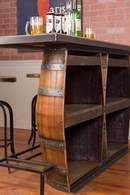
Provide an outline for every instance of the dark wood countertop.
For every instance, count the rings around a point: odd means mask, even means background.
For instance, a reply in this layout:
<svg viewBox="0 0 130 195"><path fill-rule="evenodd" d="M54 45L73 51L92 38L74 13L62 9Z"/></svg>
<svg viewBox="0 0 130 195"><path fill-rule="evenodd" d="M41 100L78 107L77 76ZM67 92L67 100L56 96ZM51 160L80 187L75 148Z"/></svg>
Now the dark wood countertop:
<svg viewBox="0 0 130 195"><path fill-rule="evenodd" d="M44 34L40 35L36 35L34 36L30 35L26 35L6 36L0 36L0 48L34 48L40 50L45 48L46 47L51 46L52 48L55 47L63 47L67 48L71 50L75 50L99 52L106 52L116 54L125 55L129 55L130 53L130 46L117 44L99 41L97 40L91 40L83 38L79 38L65 35L61 34Z"/></svg>

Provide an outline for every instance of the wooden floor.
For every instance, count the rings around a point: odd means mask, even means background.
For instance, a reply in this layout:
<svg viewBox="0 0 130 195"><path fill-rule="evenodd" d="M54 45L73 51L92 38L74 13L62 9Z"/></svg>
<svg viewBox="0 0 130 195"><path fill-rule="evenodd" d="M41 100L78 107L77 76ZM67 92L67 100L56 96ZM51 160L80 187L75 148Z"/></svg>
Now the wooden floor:
<svg viewBox="0 0 130 195"><path fill-rule="evenodd" d="M75 194L78 195L130 195L130 153L126 155L120 160L114 164L104 172L101 174ZM6 168L1 168L0 166L0 195L39 195L39 176L35 174L26 172L16 171L10 174L8 174L8 172ZM29 136L29 132L24 130L18 130L15 132L16 148L17 152L22 150L28 147L27 142ZM66 195L69 193L66 193L58 191L51 187L46 184L45 185L45 195ZM0 156L2 156L2 149L0 149ZM70 193L70 195L74 194Z"/></svg>

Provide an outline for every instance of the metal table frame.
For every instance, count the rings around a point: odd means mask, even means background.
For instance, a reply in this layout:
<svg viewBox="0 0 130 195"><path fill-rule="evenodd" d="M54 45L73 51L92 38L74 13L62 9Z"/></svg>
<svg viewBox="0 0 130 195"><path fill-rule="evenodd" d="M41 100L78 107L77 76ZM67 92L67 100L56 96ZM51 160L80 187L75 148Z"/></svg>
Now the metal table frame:
<svg viewBox="0 0 130 195"><path fill-rule="evenodd" d="M47 163L44 163L36 161L32 161L31 159L40 155L41 155L41 152L35 154L25 159L19 159L18 157L26 153L34 150L40 147L39 146L39 145L32 147L20 152L15 154L15 159L13 155L10 156L6 158L0 159L0 166L8 168L9 172L10 173L11 173L10 169L12 168L18 170L31 172L36 174L40 175L40 195L44 195L44 175L53 168L54 168L54 165L51 165ZM40 169L37 168L37 166L40 166ZM12 163L21 163L19 164L14 164ZM33 168L31 167L32 165L33 167ZM30 166L27 166L28 165Z"/></svg>

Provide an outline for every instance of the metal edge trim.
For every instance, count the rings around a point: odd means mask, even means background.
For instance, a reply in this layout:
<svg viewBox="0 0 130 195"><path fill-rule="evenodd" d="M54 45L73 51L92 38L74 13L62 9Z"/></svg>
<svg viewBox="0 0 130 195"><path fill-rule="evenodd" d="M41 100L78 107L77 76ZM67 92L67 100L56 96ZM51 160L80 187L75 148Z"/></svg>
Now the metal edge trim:
<svg viewBox="0 0 130 195"><path fill-rule="evenodd" d="M40 143L44 145L57 148L64 149L65 145L63 141L53 140L48 139L44 138L41 136L39 136Z"/></svg>
<svg viewBox="0 0 130 195"><path fill-rule="evenodd" d="M52 97L50 96L54 97L52 96L57 97L63 97L64 95L64 91L60 89L43 89L39 88L38 91L38 95L45 96L49 96Z"/></svg>
<svg viewBox="0 0 130 195"><path fill-rule="evenodd" d="M44 64L44 62L41 66L41 69L44 70L57 71L64 71L64 64Z"/></svg>

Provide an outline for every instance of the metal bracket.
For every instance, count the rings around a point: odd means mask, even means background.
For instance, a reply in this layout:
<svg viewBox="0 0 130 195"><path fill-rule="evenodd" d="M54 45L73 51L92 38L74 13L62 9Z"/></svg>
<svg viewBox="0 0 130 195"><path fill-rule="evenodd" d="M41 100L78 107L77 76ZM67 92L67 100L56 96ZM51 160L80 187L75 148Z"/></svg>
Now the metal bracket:
<svg viewBox="0 0 130 195"><path fill-rule="evenodd" d="M58 141L54 140L46 139L40 136L39 135L40 140L40 143L44 145L46 145L52 147L63 149L64 149L64 147L65 145L63 141Z"/></svg>
<svg viewBox="0 0 130 195"><path fill-rule="evenodd" d="M44 62L41 66L41 69L44 70L57 71L63 71L64 69L64 64L44 64Z"/></svg>
<svg viewBox="0 0 130 195"><path fill-rule="evenodd" d="M109 65L103 64L101 65L103 69L106 69L108 66Z"/></svg>
<svg viewBox="0 0 130 195"><path fill-rule="evenodd" d="M38 95L45 96L49 96L52 97L50 96L55 97L63 97L64 95L64 90L58 89L43 89L39 88L38 91Z"/></svg>

